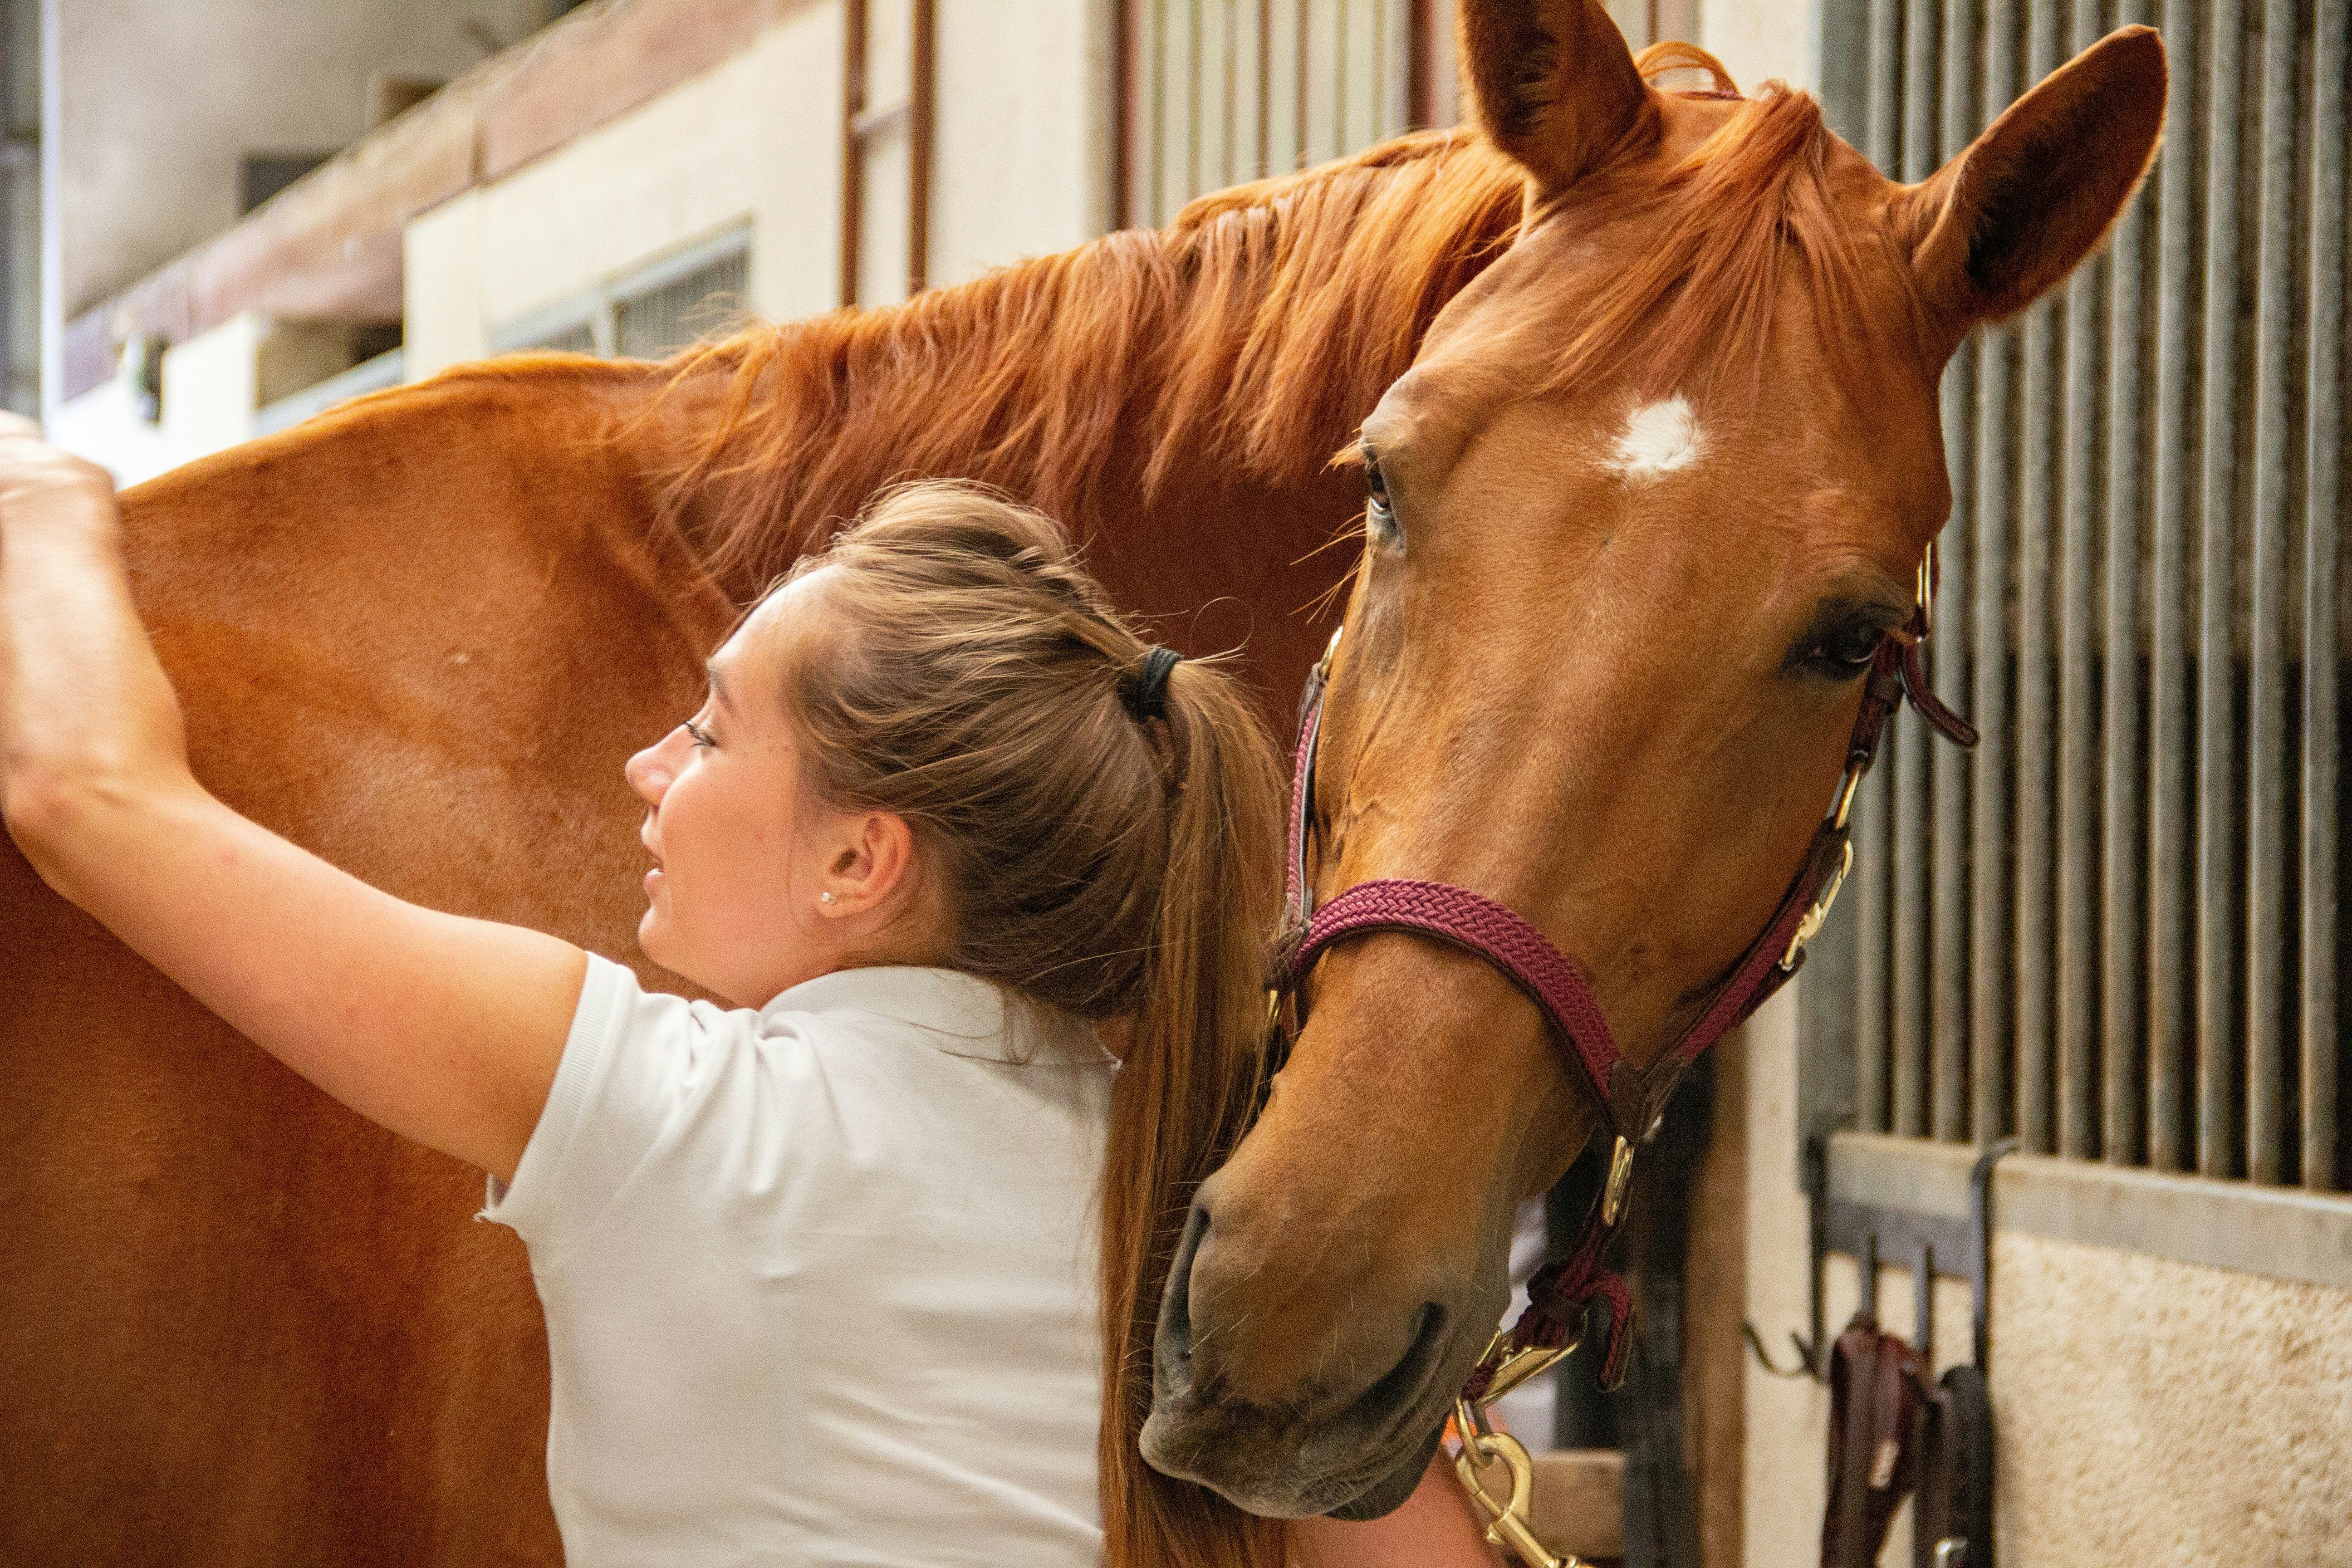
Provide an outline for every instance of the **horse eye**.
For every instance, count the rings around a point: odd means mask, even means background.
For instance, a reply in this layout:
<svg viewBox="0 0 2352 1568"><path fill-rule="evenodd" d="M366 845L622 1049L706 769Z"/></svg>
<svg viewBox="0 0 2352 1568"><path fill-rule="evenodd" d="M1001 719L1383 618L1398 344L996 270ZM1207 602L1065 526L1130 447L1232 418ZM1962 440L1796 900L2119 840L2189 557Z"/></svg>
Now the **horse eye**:
<svg viewBox="0 0 2352 1568"><path fill-rule="evenodd" d="M1369 526L1376 537L1384 543L1394 543L1400 531L1381 468L1374 451L1367 444L1362 450L1364 471L1368 493L1367 515Z"/></svg>
<svg viewBox="0 0 2352 1568"><path fill-rule="evenodd" d="M1864 625L1843 628L1824 639L1814 650L1813 658L1816 662L1844 675L1859 674L1868 668L1874 659L1885 634L1875 626Z"/></svg>

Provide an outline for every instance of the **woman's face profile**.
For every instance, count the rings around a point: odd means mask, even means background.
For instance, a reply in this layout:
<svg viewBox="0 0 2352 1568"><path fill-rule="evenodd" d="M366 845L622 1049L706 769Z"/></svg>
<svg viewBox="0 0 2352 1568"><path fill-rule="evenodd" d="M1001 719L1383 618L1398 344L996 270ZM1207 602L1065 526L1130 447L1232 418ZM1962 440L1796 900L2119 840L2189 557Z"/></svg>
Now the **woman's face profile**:
<svg viewBox="0 0 2352 1568"><path fill-rule="evenodd" d="M639 834L655 864L645 881L649 901L637 934L648 958L739 1005L758 1006L791 985L835 967L838 922L815 919L824 868L824 833L811 829L830 813L804 810L798 751L777 687L784 629L824 612L821 598L805 591L807 578L770 595L709 660L710 692L699 711L626 763L626 780L649 807Z"/></svg>

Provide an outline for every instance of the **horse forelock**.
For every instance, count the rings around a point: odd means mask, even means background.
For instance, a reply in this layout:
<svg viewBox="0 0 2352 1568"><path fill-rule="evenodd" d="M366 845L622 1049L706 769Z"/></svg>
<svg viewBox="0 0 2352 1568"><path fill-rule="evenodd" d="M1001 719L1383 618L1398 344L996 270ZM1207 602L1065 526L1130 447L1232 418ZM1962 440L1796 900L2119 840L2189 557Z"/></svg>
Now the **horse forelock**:
<svg viewBox="0 0 2352 1568"><path fill-rule="evenodd" d="M1903 268L1874 275L1851 197L1841 201L1833 167L1841 145L1812 95L1769 81L1686 155L1664 171L1640 164L1600 174L1565 196L1587 223L1620 216L1640 219L1640 240L1580 305L1566 343L1534 388L1559 392L1630 362L1638 363L1643 391L1663 397L1679 386L1761 372L1782 287L1792 280L1810 300L1812 323L1831 361L1917 339L1919 301ZM1686 46L1661 45L1643 54L1644 73L1713 62Z"/></svg>

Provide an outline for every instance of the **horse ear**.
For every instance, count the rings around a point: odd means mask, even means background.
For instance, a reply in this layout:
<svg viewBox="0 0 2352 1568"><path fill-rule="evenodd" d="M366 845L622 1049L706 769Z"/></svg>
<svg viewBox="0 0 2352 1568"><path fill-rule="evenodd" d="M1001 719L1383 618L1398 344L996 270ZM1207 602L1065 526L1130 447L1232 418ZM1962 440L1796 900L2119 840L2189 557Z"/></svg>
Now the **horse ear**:
<svg viewBox="0 0 2352 1568"><path fill-rule="evenodd" d="M1543 195L1561 191L1598 165L1634 126L1649 95L1622 36L1601 5L1590 0L1464 0L1458 8L1458 48L1464 80L1473 96L1475 119L1493 142L1528 170Z"/></svg>
<svg viewBox="0 0 2352 1568"><path fill-rule="evenodd" d="M2100 242L2153 161L2166 112L2167 68L2164 47L2153 29L2129 26L2103 38L2015 102L1957 159L1899 199L1895 222L1910 232L1915 275L1927 305L1959 336L1975 325L2021 310L2063 279Z"/></svg>

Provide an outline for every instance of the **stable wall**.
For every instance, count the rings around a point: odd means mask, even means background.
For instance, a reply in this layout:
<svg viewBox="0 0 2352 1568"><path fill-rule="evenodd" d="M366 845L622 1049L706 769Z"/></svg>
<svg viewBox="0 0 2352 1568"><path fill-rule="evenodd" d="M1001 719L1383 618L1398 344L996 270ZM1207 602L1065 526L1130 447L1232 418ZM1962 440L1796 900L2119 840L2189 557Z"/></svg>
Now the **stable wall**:
<svg viewBox="0 0 2352 1568"><path fill-rule="evenodd" d="M1991 1281L1991 1388L1996 1421L1996 1557L2001 1568L2131 1568L2172 1562L2332 1568L2352 1565L2352 1290L2001 1227L1998 1184ZM1789 1334L1808 1323L1807 1213L1800 1179L1796 995L1803 976L1748 1026L1745 1127L1721 1123L1725 1134L1745 1136L1745 1313L1783 1364L1790 1358ZM1817 1562L1825 1487L1827 1395L1817 1384L1770 1377L1748 1356L1744 1371L1743 1558L1755 1568ZM1721 57L1745 90L1776 77L1805 88L1821 81L1817 5L1800 0L1702 0L1700 43ZM1934 1356L1937 1371L1968 1358L1972 1328L1966 1286L1937 1282ZM1887 1268L1877 1293L1882 1326L1907 1337L1914 1324L1910 1274ZM1853 1311L1859 1284L1851 1260L1830 1258L1824 1322L1832 1336ZM1910 1563L1907 1508L1882 1561ZM1694 1333L1737 1335L1736 1320L1694 1316Z"/></svg>
<svg viewBox="0 0 2352 1568"><path fill-rule="evenodd" d="M495 42L513 42L538 27L549 13L543 0L62 0L41 5L45 386L61 385L57 340L63 321L236 221L239 155L248 151L332 152L366 132L368 79L376 71L447 79L481 61Z"/></svg>
<svg viewBox="0 0 2352 1568"><path fill-rule="evenodd" d="M740 226L751 230L749 309L772 320L808 314L839 302L842 8L837 0L813 0L741 53L495 183L476 187L413 221L405 237L406 374L413 379L492 351L502 330L693 244ZM1108 221L1109 30L1107 0L939 0L930 266L933 281L951 283L1016 258L1066 248L1100 233ZM868 226L905 223L902 164L877 151L867 174Z"/></svg>

